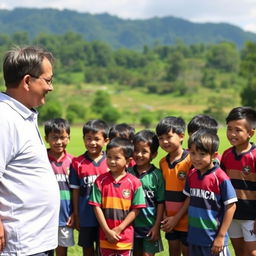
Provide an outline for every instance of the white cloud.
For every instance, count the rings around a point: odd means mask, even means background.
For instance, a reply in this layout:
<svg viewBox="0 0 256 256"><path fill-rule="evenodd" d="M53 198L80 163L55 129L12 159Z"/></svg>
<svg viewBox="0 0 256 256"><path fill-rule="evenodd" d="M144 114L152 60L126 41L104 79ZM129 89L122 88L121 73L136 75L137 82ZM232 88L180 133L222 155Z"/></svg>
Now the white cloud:
<svg viewBox="0 0 256 256"><path fill-rule="evenodd" d="M244 26L244 30L247 31L253 32L256 33L256 23L249 23L251 24L247 24Z"/></svg>

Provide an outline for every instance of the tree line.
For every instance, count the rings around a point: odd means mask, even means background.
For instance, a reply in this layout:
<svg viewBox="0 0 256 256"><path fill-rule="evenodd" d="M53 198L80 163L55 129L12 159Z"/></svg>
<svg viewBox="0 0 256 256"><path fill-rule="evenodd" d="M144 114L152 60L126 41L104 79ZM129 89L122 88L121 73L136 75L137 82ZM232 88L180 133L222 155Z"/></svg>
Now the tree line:
<svg viewBox="0 0 256 256"><path fill-rule="evenodd" d="M218 44L198 44L186 45L180 41L171 46L161 45L157 43L152 47L145 45L142 51L136 51L124 48L120 49L113 49L107 44L101 41L95 41L89 42L83 39L82 35L73 32L69 32L63 35L41 34L31 40L26 32L17 32L12 35L0 34L0 58L9 49L15 45L26 45L31 44L40 46L52 52L56 58L54 83L69 84L74 83L74 74L79 74L79 83L104 84L116 84L121 87L127 87L137 89L142 89L149 93L160 94L174 93L178 95L187 95L195 92L202 87L212 90L220 90L226 88L238 90L240 95L242 104L256 107L256 97L254 97L256 89L256 43L252 42L246 42L242 48L238 49L235 44L228 42L222 42ZM219 97L218 104L210 104L205 111L214 115L221 115L226 104ZM68 112L71 119L75 112L77 116L77 107L71 106ZM0 78L3 75L0 68ZM113 107L110 103L108 106Z"/></svg>

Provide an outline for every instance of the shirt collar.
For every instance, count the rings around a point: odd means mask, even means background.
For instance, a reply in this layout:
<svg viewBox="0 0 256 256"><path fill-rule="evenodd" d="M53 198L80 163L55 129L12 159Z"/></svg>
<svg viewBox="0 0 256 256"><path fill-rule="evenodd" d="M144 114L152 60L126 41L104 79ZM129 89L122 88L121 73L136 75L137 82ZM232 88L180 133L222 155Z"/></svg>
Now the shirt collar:
<svg viewBox="0 0 256 256"><path fill-rule="evenodd" d="M21 115L24 119L28 119L37 120L38 113L36 109L29 109L24 105L18 101L11 97L5 93L0 93L0 101L5 103L9 105L12 109Z"/></svg>

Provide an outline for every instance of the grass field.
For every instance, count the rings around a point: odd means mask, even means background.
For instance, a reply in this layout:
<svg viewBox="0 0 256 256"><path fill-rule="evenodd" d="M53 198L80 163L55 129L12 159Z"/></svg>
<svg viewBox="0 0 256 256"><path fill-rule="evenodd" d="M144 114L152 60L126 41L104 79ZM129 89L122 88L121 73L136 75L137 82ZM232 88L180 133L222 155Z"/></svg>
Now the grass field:
<svg viewBox="0 0 256 256"><path fill-rule="evenodd" d="M71 139L69 144L67 148L67 151L75 156L82 154L85 150L82 137L82 124L81 126L77 126L71 127ZM226 130L225 128L220 128L218 133L220 140L219 154L220 153L221 153L227 148L230 146L225 134ZM76 245L76 246L69 248L69 255L72 256L77 256L82 255L82 252L80 247ZM154 160L153 162L157 167L159 162L159 161L166 153L162 150L160 148L157 156ZM164 234L162 233L163 240L164 246L164 251L156 255L163 256L167 256L168 254L168 246L164 237ZM184 142L184 148L188 147L187 146L187 137L186 135ZM231 255L235 255L234 254L232 247L230 246L231 251ZM77 242L77 233L75 230L75 236ZM40 129L43 135L42 128L42 126Z"/></svg>

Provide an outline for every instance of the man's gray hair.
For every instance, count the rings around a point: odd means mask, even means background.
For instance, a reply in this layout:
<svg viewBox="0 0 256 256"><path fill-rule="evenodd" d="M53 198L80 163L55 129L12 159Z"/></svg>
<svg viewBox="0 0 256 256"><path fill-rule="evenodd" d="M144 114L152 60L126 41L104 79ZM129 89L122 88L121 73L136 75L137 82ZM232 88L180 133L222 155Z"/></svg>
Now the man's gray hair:
<svg viewBox="0 0 256 256"><path fill-rule="evenodd" d="M16 46L16 47L7 52L4 58L3 63L3 72L6 88L12 88L17 87L20 82L24 76L28 74L35 77L39 77L42 73L42 63L45 57L52 63L53 61L53 55L49 52L41 48L33 46L22 47Z"/></svg>

